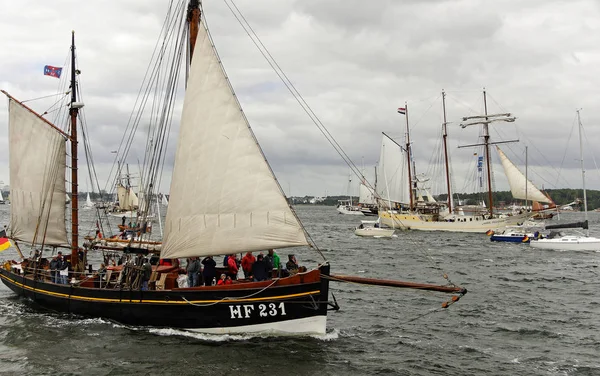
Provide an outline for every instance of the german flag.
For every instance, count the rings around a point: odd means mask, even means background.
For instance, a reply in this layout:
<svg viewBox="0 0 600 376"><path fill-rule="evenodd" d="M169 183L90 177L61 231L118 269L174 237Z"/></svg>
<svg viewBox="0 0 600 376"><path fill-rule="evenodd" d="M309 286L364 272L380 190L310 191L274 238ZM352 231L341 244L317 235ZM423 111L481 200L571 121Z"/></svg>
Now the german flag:
<svg viewBox="0 0 600 376"><path fill-rule="evenodd" d="M5 250L9 248L11 245L10 241L9 240L6 236L6 230L1 230L0 233L0 252Z"/></svg>
<svg viewBox="0 0 600 376"><path fill-rule="evenodd" d="M486 234L488 236L494 235L495 232L494 231L490 229L490 230L487 231Z"/></svg>
<svg viewBox="0 0 600 376"><path fill-rule="evenodd" d="M522 240L523 243L526 243L530 241L530 238L526 235L525 235Z"/></svg>

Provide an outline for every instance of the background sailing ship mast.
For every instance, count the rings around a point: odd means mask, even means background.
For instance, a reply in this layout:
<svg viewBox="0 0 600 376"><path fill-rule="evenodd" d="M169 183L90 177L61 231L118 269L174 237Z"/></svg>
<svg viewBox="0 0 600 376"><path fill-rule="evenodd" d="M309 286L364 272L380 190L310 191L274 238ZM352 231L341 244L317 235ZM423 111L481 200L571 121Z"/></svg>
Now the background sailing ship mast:
<svg viewBox="0 0 600 376"><path fill-rule="evenodd" d="M487 177L488 190L489 210L490 217L493 213L493 200L492 193L491 170L491 162L489 146L491 145L515 142L519 140L515 140L492 142L489 141L489 124L496 122L513 122L517 119L509 113L492 114L488 114L487 105L486 92L484 88L483 92L484 110L484 115L473 116L469 117L463 117L463 123L459 124L463 129L472 125L483 125L483 135L484 141L483 143L459 146L460 148L480 146L484 146L484 151L486 159Z"/></svg>

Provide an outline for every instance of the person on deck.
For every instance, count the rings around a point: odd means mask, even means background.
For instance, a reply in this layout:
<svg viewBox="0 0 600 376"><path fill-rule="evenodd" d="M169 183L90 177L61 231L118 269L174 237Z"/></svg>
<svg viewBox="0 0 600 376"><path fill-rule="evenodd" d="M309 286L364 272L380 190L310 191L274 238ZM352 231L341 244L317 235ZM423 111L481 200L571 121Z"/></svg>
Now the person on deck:
<svg viewBox="0 0 600 376"><path fill-rule="evenodd" d="M279 256L275 253L273 249L269 249L268 252L269 253L265 256L265 260L272 270L273 269L279 270L280 266L280 260Z"/></svg>
<svg viewBox="0 0 600 376"><path fill-rule="evenodd" d="M68 284L68 263L64 257L63 258L62 252L59 251L57 256L59 261L58 265L59 281L58 283L64 284Z"/></svg>
<svg viewBox="0 0 600 376"><path fill-rule="evenodd" d="M237 278L238 270L237 259L237 255L233 254L229 256L228 261L228 276L230 276L232 280L238 279Z"/></svg>
<svg viewBox="0 0 600 376"><path fill-rule="evenodd" d="M217 285L224 285L226 280L226 274L221 274L220 278L217 283Z"/></svg>
<svg viewBox="0 0 600 376"><path fill-rule="evenodd" d="M199 276L201 269L200 262L197 257L191 257L193 258L188 258L187 263L186 272L187 270L188 287L195 287L199 285Z"/></svg>
<svg viewBox="0 0 600 376"><path fill-rule="evenodd" d="M172 266L173 264L172 259L160 259L159 261L159 265L164 266Z"/></svg>
<svg viewBox="0 0 600 376"><path fill-rule="evenodd" d="M263 255L264 254L260 253L257 258L256 262L252 265L252 273L254 281L264 281L270 279L270 273L271 269L265 260Z"/></svg>
<svg viewBox="0 0 600 376"><path fill-rule="evenodd" d="M289 255L288 256L288 261L286 264L286 268L291 276L298 273L299 266L298 265L295 255L291 254Z"/></svg>
<svg viewBox="0 0 600 376"><path fill-rule="evenodd" d="M59 273L58 268L59 262L58 255L57 255L52 258L52 259L50 263L50 267L51 279L53 283L59 283Z"/></svg>
<svg viewBox="0 0 600 376"><path fill-rule="evenodd" d="M242 268L244 272L245 278L251 278L252 276L252 266L256 260L256 259L250 251L246 253L246 255L241 259Z"/></svg>
<svg viewBox="0 0 600 376"><path fill-rule="evenodd" d="M203 275L204 279L204 284L207 286L211 285L212 281L216 278L217 271L216 273L216 263L213 258L212 256L207 256L209 257L205 257L202 261L203 266L204 265Z"/></svg>

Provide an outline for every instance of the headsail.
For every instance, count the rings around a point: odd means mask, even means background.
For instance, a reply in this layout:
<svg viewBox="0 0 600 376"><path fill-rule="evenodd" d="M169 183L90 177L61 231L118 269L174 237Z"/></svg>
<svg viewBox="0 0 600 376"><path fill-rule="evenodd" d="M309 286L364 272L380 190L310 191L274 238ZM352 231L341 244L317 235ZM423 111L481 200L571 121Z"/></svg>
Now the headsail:
<svg viewBox="0 0 600 376"><path fill-rule="evenodd" d="M161 257L170 258L225 254L304 245L308 244L304 231L295 215L290 208L254 136L235 96L205 28L202 24L199 29L188 79L170 192Z"/></svg>
<svg viewBox="0 0 600 376"><path fill-rule="evenodd" d="M518 199L529 200L546 203L551 203L552 201L537 188L535 186L532 182L527 179L523 174L506 156L498 146L496 146L498 152L506 175L510 186L513 197Z"/></svg>
<svg viewBox="0 0 600 376"><path fill-rule="evenodd" d="M61 245L68 245L65 219L65 201L66 137L39 116L9 96L9 147L11 214L9 232L11 238L34 244Z"/></svg>

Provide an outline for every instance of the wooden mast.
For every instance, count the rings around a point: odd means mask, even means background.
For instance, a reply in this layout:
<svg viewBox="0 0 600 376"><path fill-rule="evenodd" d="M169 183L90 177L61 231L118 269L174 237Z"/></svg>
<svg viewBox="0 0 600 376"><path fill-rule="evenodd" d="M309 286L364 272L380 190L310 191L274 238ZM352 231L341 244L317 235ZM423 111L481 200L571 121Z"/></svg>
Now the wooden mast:
<svg viewBox="0 0 600 376"><path fill-rule="evenodd" d="M201 17L200 6L200 0L190 0L188 7L187 19L189 30L189 46L190 56L189 60L191 64L191 62L199 29L200 15Z"/></svg>
<svg viewBox="0 0 600 376"><path fill-rule="evenodd" d="M410 200L410 210L414 210L413 193L413 188L411 168L411 156L410 135L409 128L408 111L408 107L405 101L405 107L406 129L406 149L407 153L408 173L409 190Z"/></svg>
<svg viewBox="0 0 600 376"><path fill-rule="evenodd" d="M71 230L72 234L71 249L71 264L74 269L79 264L78 256L78 229L79 225L78 214L78 156L77 151L78 147L77 132L77 118L80 105L76 103L77 101L76 69L75 60L75 53L74 30L72 33L71 60L71 104L69 112L70 116L71 124L70 140L71 144L71 212L72 226Z"/></svg>
<svg viewBox="0 0 600 376"><path fill-rule="evenodd" d="M452 213L452 196L450 180L449 165L448 155L447 148L447 123L445 101L445 97L446 95L444 90L442 90L443 119L443 142L445 162L446 178L447 185L448 203L448 207L449 213Z"/></svg>
<svg viewBox="0 0 600 376"><path fill-rule="evenodd" d="M484 87L483 93L485 122L483 122L484 137L484 141L486 160L487 171L488 189L489 210L490 216L493 215L493 202L492 193L491 174L490 161L489 140L490 136L489 135L489 124L487 115L488 115L487 107L486 92Z"/></svg>

